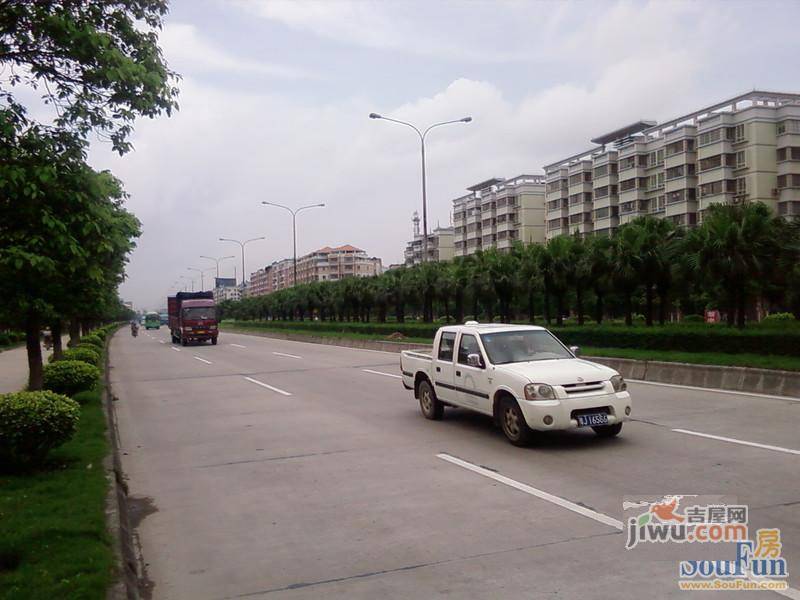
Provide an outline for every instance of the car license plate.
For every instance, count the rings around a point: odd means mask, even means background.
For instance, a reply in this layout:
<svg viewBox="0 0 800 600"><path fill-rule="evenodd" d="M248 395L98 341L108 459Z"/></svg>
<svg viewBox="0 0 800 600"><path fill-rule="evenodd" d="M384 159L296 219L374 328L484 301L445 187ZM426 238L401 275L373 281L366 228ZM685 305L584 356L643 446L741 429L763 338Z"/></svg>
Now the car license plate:
<svg viewBox="0 0 800 600"><path fill-rule="evenodd" d="M583 414L577 416L578 426L582 427L587 426L600 426L608 424L608 415L604 413L595 413L591 414Z"/></svg>
<svg viewBox="0 0 800 600"><path fill-rule="evenodd" d="M198 330L194 332L197 334L204 334L208 332L204 330L203 330Z"/></svg>

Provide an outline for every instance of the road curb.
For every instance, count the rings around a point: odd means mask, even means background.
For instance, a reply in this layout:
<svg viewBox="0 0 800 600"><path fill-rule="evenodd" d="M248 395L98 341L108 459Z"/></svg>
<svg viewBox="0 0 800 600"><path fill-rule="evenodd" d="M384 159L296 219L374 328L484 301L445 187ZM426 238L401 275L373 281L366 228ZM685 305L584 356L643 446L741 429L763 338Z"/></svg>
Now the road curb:
<svg viewBox="0 0 800 600"><path fill-rule="evenodd" d="M107 530L111 534L116 566L117 580L111 585L106 595L107 600L140 600L136 554L134 548L129 517L127 490L122 471L119 449L118 431L113 403L115 399L111 390L110 379L110 356L109 349L111 341L118 329L105 338L105 354L104 387L102 395L102 403L107 422L106 435L112 451L104 460L103 464L109 484L106 496L105 509Z"/></svg>
<svg viewBox="0 0 800 600"><path fill-rule="evenodd" d="M586 359L606 365L620 372L625 378L637 380L713 389L718 389L779 396L800 397L800 372L742 367L691 364L685 363L592 356ZM431 344L373 340L367 340L253 330L241 328L226 327L225 331L263 337L327 345L392 352L414 349L431 349Z"/></svg>

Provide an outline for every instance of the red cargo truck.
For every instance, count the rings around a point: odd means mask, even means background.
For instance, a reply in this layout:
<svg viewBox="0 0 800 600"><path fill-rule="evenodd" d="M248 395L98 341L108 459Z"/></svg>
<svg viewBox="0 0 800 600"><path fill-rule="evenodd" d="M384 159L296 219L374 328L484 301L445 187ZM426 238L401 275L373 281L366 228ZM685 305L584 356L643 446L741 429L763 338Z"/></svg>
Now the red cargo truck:
<svg viewBox="0 0 800 600"><path fill-rule="evenodd" d="M212 291L205 292L179 292L174 296L168 297L168 307L169 325L173 343L181 343L184 347L191 341L203 342L210 339L213 345L217 345L218 333L218 325L214 300Z"/></svg>

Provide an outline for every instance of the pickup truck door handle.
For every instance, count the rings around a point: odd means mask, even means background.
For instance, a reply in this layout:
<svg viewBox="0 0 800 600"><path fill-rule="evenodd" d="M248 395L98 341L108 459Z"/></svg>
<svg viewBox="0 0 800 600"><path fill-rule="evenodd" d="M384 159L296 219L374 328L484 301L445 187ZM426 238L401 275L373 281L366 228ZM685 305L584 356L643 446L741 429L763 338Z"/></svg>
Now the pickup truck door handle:
<svg viewBox="0 0 800 600"><path fill-rule="evenodd" d="M457 377L460 377L461 375L461 371L456 371L455 373Z"/></svg>

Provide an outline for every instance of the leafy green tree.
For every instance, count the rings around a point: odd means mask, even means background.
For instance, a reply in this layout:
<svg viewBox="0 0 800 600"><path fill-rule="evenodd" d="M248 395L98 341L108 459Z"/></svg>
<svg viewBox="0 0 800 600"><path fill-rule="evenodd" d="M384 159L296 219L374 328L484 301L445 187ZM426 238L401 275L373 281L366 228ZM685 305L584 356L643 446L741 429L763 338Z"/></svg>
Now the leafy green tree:
<svg viewBox="0 0 800 600"><path fill-rule="evenodd" d="M622 296L624 301L625 323L629 326L633 324L632 313L632 299L633 295L641 283L639 278L641 271L641 247L642 237L640 228L630 223L620 227L617 233L612 240L611 252L612 260L612 278L615 288Z"/></svg>
<svg viewBox="0 0 800 600"><path fill-rule="evenodd" d="M573 238L570 236L562 235L549 240L541 256L540 266L543 276L547 295L551 294L555 297L557 313L556 318L557 325L563 325L563 316L566 309L566 296L574 277L573 273L572 254ZM545 317L549 319L549 307Z"/></svg>

